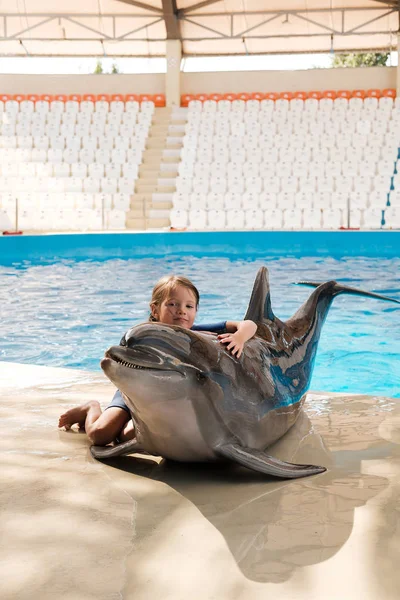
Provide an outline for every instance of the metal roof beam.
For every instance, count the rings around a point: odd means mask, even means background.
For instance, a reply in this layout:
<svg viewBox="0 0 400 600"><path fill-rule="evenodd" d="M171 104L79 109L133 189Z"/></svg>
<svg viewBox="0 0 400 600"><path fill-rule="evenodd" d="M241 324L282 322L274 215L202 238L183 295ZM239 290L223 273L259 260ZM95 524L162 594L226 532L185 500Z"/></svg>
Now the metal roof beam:
<svg viewBox="0 0 400 600"><path fill-rule="evenodd" d="M183 15L181 18L182 22L187 22L218 35L222 38L234 39L245 37L257 39L268 38L302 37L303 34L275 35L263 34L265 35L247 35L251 32L279 17L285 17L292 16L326 31L327 33L342 36L356 34L359 30L368 25L392 14L397 14L397 8L389 6L387 6L387 11L383 12L384 8L360 9L344 9L320 10L316 9L306 10L270 11L266 10L254 11L246 13L241 12L208 13L194 14L189 16ZM320 12L324 13L331 12L342 14L342 26L341 30L330 27L309 16ZM234 17L240 16L248 14L256 15L260 17L260 21L248 28L237 33L234 33ZM366 10L365 20L353 28L346 28L345 23L345 14L350 13L358 13ZM230 34L220 31L216 31L213 27L208 25L213 23L213 18L223 16L230 19ZM370 35L374 35L378 32L372 32L361 32L358 34ZM367 18L367 14L371 16L375 13L372 18ZM184 41L189 39L183 36ZM201 19L200 23L195 19ZM210 41L215 38L209 37ZM388 34L391 28L388 28ZM196 39L192 37L191 40Z"/></svg>
<svg viewBox="0 0 400 600"><path fill-rule="evenodd" d="M207 6L223 1L221 0L203 0L203 1L190 6L183 9L179 10L179 14L183 15Z"/></svg>
<svg viewBox="0 0 400 600"><path fill-rule="evenodd" d="M398 5L398 0L373 0L376 2L380 4L386 5L388 7L397 7Z"/></svg>
<svg viewBox="0 0 400 600"><path fill-rule="evenodd" d="M41 42L52 42L69 41L74 44L81 42L106 43L110 41L112 43L117 41L152 42L165 42L165 38L151 38L147 37L139 38L125 38L107 39L101 38L95 39L92 37L69 40L58 38L45 38L41 37L31 37L23 39L24 43L32 42L36 41ZM329 32L322 33L302 34L276 35L277 34L266 35L246 35L244 39L292 39L302 38L325 37L329 38ZM205 37L194 37L188 36L182 38L182 41L206 41L232 39L240 39L240 37L230 37L214 31L215 36ZM19 38L11 37L6 38L2 37L0 40L0 50L2 42L21 41ZM387 30L377 30L371 35L387 35L394 32ZM356 31L349 35L360 37L371 36L370 32L365 33ZM278 51L270 51L266 52L259 52L259 54L280 54L286 52ZM308 53L309 49L302 51L296 51L292 53ZM317 50L314 52L325 52L325 50ZM65 56L71 56L66 53ZM58 56L56 53L54 56Z"/></svg>
<svg viewBox="0 0 400 600"><path fill-rule="evenodd" d="M384 17L397 12L397 9L390 9L390 10L382 15L372 19L357 26L352 29L348 30L345 32L347 35L352 34L363 27L364 27L370 24L379 20Z"/></svg>
<svg viewBox="0 0 400 600"><path fill-rule="evenodd" d="M160 17L150 23L146 23L145 25L138 27L114 39L113 41L117 40L117 41L136 40L136 38L131 38L130 36L134 35L140 31L144 30L145 29L162 21L164 19ZM144 38L148 41L149 41L149 38Z"/></svg>
<svg viewBox="0 0 400 600"><path fill-rule="evenodd" d="M202 13L190 15L193 19L195 17L202 18L204 17L227 16L271 15L281 14L282 16L291 15L295 16L301 14L305 15L319 13L325 14L328 13L345 13L376 12L385 10L384 6L368 7L336 8L305 9L269 10L264 9L244 11L244 10L218 12ZM388 10L397 8L397 5L389 5L385 6Z"/></svg>
<svg viewBox="0 0 400 600"><path fill-rule="evenodd" d="M187 18L181 19L183 20L194 25L195 25L200 28L210 32L218 35L220 40L221 39L225 38L228 39L232 37L221 32L216 30L203 24L198 23L195 21L186 17ZM218 39L216 38L209 38L212 39ZM184 38L182 39L186 39L188 38Z"/></svg>
<svg viewBox="0 0 400 600"><path fill-rule="evenodd" d="M102 13L104 32L98 26L98 13L25 13L27 18L33 17L36 21L33 25L16 27L15 17L20 13L0 13L3 31L0 35L0 42L23 40L29 45L29 41L61 41L74 43L81 41L116 41L165 41L164 32L160 32L156 29L146 36L136 35L143 30L164 21L166 25L166 38L170 40L193 41L208 41L226 39L234 40L242 37L248 39L292 39L308 37L301 33L303 26L287 35L277 35L271 22L281 17L292 16L309 23L315 28L309 37L318 37L332 34L343 38L347 36L371 36L394 33L393 18L386 22L389 16L399 12L400 0L395 0L395 4L381 1L375 7L346 9L342 8L301 10L278 10L241 11L189 14L184 13L197 7L215 3L221 0L208 0L179 11L176 5L178 0L162 0L162 9L131 0L118 0L132 6L141 7L153 12L133 14L133 10L124 14ZM50 32L51 38L40 36L41 28L53 20L60 21L64 19L68 31L68 22L82 29L81 38L73 31L71 38L57 37L59 27ZM327 13L335 14L342 18L342 27L338 27L338 31L324 23L319 23L319 18L325 22ZM356 26L345 23L345 15L359 15L364 12ZM250 26L245 28L240 15L257 15ZM374 31L365 31L367 25L380 21L384 16L386 21ZM216 27L214 19L222 16L226 17L226 26ZM197 26L200 30L184 30L181 21ZM272 26L265 27L270 21ZM141 25L144 19L147 25Z"/></svg>
<svg viewBox="0 0 400 600"><path fill-rule="evenodd" d="M162 4L163 16L165 23L166 31L167 35L167 39L177 40L181 40L181 35L180 26L178 18L178 11L177 7L176 0L162 0Z"/></svg>

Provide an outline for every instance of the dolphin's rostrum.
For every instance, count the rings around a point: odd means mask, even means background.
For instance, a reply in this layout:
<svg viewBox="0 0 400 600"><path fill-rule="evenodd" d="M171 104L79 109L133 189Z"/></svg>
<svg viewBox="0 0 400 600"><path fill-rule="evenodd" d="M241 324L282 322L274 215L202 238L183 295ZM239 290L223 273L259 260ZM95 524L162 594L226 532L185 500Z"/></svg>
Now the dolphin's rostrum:
<svg viewBox="0 0 400 600"><path fill-rule="evenodd" d="M219 343L215 334L202 333L160 323L146 323L133 327L123 338L119 346L110 347L101 363L106 375L121 391L130 410L136 431L136 439L112 446L90 448L93 456L100 459L139 452L160 456L179 461L202 461L228 459L260 472L284 478L295 478L324 472L325 467L287 463L268 455L265 450L284 435L295 422L305 398L310 382L321 329L334 297L341 293L353 294L400 303L384 296L347 287L333 281L321 283L301 282L316 288L308 299L290 319L283 323L274 315L271 306L268 272L265 266L258 271L246 316L257 324L257 334L246 343L243 354L238 361Z"/></svg>

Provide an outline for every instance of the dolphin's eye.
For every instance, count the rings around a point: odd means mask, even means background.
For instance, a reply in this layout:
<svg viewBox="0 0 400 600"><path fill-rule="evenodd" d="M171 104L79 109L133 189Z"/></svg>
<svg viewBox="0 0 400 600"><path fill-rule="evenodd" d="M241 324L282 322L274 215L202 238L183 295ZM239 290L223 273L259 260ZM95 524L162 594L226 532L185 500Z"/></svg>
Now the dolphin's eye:
<svg viewBox="0 0 400 600"><path fill-rule="evenodd" d="M201 383L205 383L205 382L207 378L205 374L200 372L197 372L196 377L200 384Z"/></svg>

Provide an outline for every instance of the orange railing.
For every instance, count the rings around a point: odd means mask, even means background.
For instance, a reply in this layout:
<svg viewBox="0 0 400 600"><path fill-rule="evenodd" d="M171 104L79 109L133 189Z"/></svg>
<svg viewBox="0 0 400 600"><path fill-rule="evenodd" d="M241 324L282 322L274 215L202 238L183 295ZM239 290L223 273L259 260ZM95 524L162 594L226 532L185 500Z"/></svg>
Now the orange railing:
<svg viewBox="0 0 400 600"><path fill-rule="evenodd" d="M382 90L377 89L361 90L347 90L343 89L339 90L307 91L265 92L239 93L185 94L181 96L181 106L187 107L191 101L196 100L203 102L207 100L213 100L217 102L224 100L232 101L235 100L241 100L245 101L250 100L262 100L267 99L275 101L279 99L287 99L285 100L299 99L304 100L312 98L318 100L328 98L334 100L337 98L343 98L349 100L352 98L358 98L362 99L369 98L379 98L383 97L396 98L396 89L389 88Z"/></svg>
<svg viewBox="0 0 400 600"><path fill-rule="evenodd" d="M152 101L157 107L161 107L165 106L165 94L93 94L89 93L87 94L0 94L0 101L5 102L11 100L15 100L19 102L29 100L33 102L42 101L50 102L55 100L65 102L69 100L78 102L85 101L93 101L91 102L104 101L108 102L115 101L120 101L124 102L131 101L136 101L140 103L146 101Z"/></svg>

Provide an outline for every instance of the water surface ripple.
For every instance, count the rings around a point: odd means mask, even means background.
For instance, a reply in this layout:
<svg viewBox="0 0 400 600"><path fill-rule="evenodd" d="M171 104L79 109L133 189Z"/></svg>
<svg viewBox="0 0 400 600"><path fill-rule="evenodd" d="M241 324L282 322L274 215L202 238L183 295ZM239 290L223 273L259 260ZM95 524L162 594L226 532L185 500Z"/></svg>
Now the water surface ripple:
<svg viewBox="0 0 400 600"><path fill-rule="evenodd" d="M204 322L244 318L256 271L265 264L270 272L273 311L283 320L289 317L311 293L311 289L290 285L294 281L305 280L324 281L335 279L346 284L400 298L399 259L353 257L341 260L321 257L246 259L176 257L148 258L127 260L79 261L65 260L53 264L33 265L26 262L0 268L0 311L1 315L0 360L94 370L99 370L99 361L107 347L118 343L123 333L131 326L147 319L151 289L158 278L167 273L179 273L191 278L200 291L201 299L197 322ZM333 303L322 333L311 388L317 390L373 394L400 397L400 306L366 298L339 296Z"/></svg>

